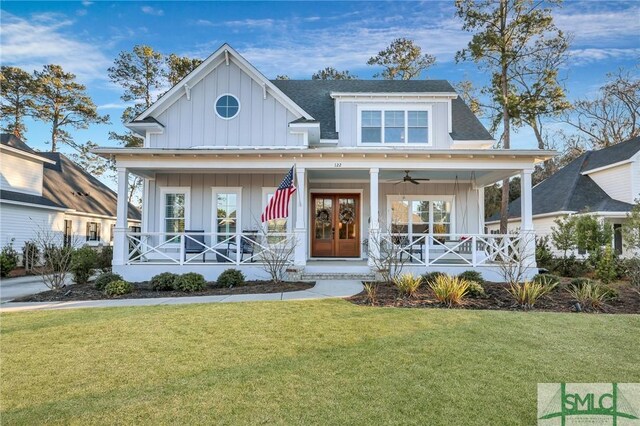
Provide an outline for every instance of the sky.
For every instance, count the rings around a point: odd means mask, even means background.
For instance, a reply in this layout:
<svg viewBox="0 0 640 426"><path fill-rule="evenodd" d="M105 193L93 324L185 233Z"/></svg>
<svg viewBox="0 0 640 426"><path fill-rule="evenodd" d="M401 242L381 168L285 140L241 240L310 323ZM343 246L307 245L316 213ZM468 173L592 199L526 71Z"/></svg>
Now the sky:
<svg viewBox="0 0 640 426"><path fill-rule="evenodd" d="M462 30L462 22L455 17L454 1L342 2L309 1L303 2L116 2L112 1L18 2L4 0L0 6L0 63L32 71L50 63L59 64L67 71L75 73L102 114L110 114L110 125L94 125L85 130L70 131L77 142L92 141L103 147L116 144L108 139L108 131L123 132L119 117L127 104L120 99L122 89L109 81L107 71L117 54L138 44L146 44L161 52L205 58L226 41L270 79L282 73L292 78L307 79L317 70L330 66L356 74L360 78L371 78L379 69L366 65L366 61L399 37L412 38L422 49L436 57L436 65L428 71L427 77L455 82L467 79L479 86L486 84L486 74L473 63L455 63L455 53L466 46L472 35ZM593 96L604 82L607 74L621 67L637 71L640 58L640 1L566 1L553 12L555 24L572 37L571 56L561 75L571 100ZM35 148L47 151L48 125L28 121L27 142ZM531 132L524 128L514 135L513 148L534 148L536 144Z"/></svg>

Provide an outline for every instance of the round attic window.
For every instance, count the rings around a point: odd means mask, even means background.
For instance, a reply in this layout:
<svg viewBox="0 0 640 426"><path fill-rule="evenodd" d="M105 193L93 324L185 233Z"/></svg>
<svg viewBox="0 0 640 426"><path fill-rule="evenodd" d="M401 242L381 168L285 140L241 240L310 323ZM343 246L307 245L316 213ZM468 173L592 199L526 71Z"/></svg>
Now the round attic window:
<svg viewBox="0 0 640 426"><path fill-rule="evenodd" d="M239 100L234 96L229 94L225 94L218 97L216 101L215 106L216 114L221 118L225 119L229 119L233 118L238 114L240 107Z"/></svg>

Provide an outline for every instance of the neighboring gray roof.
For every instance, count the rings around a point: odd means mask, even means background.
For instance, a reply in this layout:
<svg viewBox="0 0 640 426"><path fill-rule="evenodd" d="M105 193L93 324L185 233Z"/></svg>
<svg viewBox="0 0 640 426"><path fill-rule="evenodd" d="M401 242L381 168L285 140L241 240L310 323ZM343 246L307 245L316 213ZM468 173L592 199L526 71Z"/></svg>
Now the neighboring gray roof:
<svg viewBox="0 0 640 426"><path fill-rule="evenodd" d="M588 161L583 168L583 172L586 171L595 169L630 159L633 156L640 151L640 137L636 137L631 139L597 151L593 151L589 157Z"/></svg>
<svg viewBox="0 0 640 426"><path fill-rule="evenodd" d="M568 211L577 212L581 211L602 212L622 212L630 211L633 206L631 204L613 199L588 176L581 173L591 164L591 157L598 152L587 151L580 156L532 189L532 215L537 215L562 211ZM509 203L509 218L519 218L521 214L521 202L519 198ZM486 219L489 221L498 221L501 214L497 213Z"/></svg>
<svg viewBox="0 0 640 426"><path fill-rule="evenodd" d="M35 151L25 143L14 135L7 133L2 133L0 136L0 143L32 154L39 154Z"/></svg>
<svg viewBox="0 0 640 426"><path fill-rule="evenodd" d="M55 164L44 164L43 196L56 203L80 212L111 216L116 216L117 206L117 194L107 186L66 157L58 152L42 152L41 155L55 162ZM128 219L141 220L141 212L129 203L128 214Z"/></svg>
<svg viewBox="0 0 640 426"><path fill-rule="evenodd" d="M0 193L0 199L10 201L25 203L39 205L47 207L64 208L64 206L59 205L48 199L42 196L34 195L11 191L2 190Z"/></svg>
<svg viewBox="0 0 640 426"><path fill-rule="evenodd" d="M335 117L334 100L330 97L331 92L376 93L401 93L408 92L441 93L455 93L454 89L448 81L443 80L294 80L271 80L271 82L315 119L321 123L321 139L338 139L335 123ZM452 104L453 124L452 138L456 140L492 140L491 136L484 127L461 99L455 99Z"/></svg>

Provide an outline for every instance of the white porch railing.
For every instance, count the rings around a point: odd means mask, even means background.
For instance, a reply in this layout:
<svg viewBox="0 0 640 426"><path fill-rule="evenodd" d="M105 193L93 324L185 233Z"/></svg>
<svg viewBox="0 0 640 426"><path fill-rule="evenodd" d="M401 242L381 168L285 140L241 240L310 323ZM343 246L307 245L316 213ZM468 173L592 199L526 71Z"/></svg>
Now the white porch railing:
<svg viewBox="0 0 640 426"><path fill-rule="evenodd" d="M532 256L527 247L529 243L529 233L497 234L468 234L464 235L452 234L421 234L393 233L378 233L380 251L399 257L406 265L428 266L488 266L503 263L512 263L520 261L523 256Z"/></svg>
<svg viewBox="0 0 640 426"><path fill-rule="evenodd" d="M265 258L273 259L277 251L286 256L292 253L291 247L295 245L295 233L274 233L264 234L252 232L230 233L210 233L189 231L177 233L145 232L126 232L127 250L126 264L170 264L174 265L197 264L223 264L230 265L253 264L262 264ZM293 255L286 262L293 264Z"/></svg>

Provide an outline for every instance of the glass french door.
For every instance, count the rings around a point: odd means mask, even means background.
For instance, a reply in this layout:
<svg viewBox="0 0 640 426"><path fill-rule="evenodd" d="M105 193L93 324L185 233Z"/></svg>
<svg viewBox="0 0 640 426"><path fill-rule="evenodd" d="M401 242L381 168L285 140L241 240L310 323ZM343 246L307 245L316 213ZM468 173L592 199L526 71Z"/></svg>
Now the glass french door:
<svg viewBox="0 0 640 426"><path fill-rule="evenodd" d="M313 194L312 199L311 220L312 228L311 257L360 257L360 198L358 194Z"/></svg>

